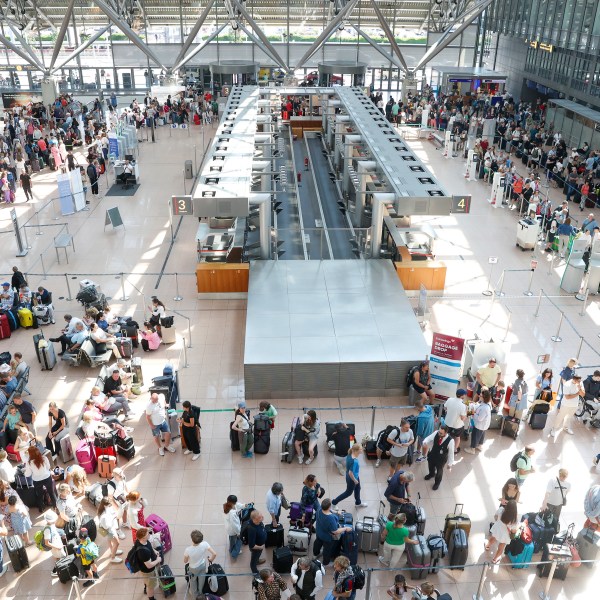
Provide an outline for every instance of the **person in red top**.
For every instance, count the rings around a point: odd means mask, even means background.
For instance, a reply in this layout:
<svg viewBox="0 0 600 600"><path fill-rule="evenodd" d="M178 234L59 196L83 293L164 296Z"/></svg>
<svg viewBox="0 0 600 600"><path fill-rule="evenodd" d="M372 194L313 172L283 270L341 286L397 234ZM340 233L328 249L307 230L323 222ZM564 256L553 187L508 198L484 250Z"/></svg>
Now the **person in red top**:
<svg viewBox="0 0 600 600"><path fill-rule="evenodd" d="M485 139L484 139L480 142L480 146L484 154L486 152L489 146L489 142Z"/></svg>
<svg viewBox="0 0 600 600"><path fill-rule="evenodd" d="M513 209L516 205L516 203L521 195L523 191L523 179L519 177L514 181L513 186L511 197L511 202L510 209Z"/></svg>
<svg viewBox="0 0 600 600"><path fill-rule="evenodd" d="M586 202L590 191L590 188L589 181L586 180L583 184L580 191L581 197L580 203L579 205L580 211L584 212Z"/></svg>

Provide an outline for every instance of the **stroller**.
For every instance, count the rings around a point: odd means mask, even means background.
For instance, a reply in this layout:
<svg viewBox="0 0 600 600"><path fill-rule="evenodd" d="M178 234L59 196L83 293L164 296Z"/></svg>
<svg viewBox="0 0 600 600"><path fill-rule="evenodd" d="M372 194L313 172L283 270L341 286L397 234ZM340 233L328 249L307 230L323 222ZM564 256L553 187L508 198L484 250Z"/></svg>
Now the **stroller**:
<svg viewBox="0 0 600 600"><path fill-rule="evenodd" d="M575 414L575 417L580 420L585 425L589 421L591 426L595 428L600 428L600 401L593 399L584 399L580 400L580 404Z"/></svg>
<svg viewBox="0 0 600 600"><path fill-rule="evenodd" d="M92 285L82 288L76 296L76 298L86 309L91 307L95 308L99 311L104 311L108 305L105 295L97 290L95 286Z"/></svg>

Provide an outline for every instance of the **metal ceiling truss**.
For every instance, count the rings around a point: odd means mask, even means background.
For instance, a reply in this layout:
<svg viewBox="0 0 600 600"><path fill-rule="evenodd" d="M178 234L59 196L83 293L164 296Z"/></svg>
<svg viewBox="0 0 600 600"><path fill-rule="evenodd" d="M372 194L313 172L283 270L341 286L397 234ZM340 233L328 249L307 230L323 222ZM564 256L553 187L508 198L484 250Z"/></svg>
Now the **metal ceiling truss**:
<svg viewBox="0 0 600 600"><path fill-rule="evenodd" d="M29 56L28 62L33 65L38 67L42 71L47 71L43 63L43 56L41 61L36 53L17 29L10 20L5 19L5 23L9 27L17 41L20 43L22 51Z"/></svg>
<svg viewBox="0 0 600 600"><path fill-rule="evenodd" d="M200 31L214 5L215 0L210 0L196 21L182 47L175 61L176 65L182 60L193 43L197 35Z"/></svg>
<svg viewBox="0 0 600 600"><path fill-rule="evenodd" d="M197 47L192 50L182 59L174 65L171 72L177 72L180 68L186 64L197 54L205 47L223 31L228 25L227 21L226 23L222 24L201 43L197 45Z"/></svg>
<svg viewBox="0 0 600 600"><path fill-rule="evenodd" d="M49 70L52 71L57 59L63 44L64 39L70 22L74 7L75 0L69 0L66 12L65 13L61 27L57 35L54 46L53 54L50 63Z"/></svg>
<svg viewBox="0 0 600 600"><path fill-rule="evenodd" d="M377 42L372 38L363 30L355 24L350 24L350 26L354 28L360 36L364 38L374 49L396 67L402 70L405 68L396 57L390 54Z"/></svg>
<svg viewBox="0 0 600 600"><path fill-rule="evenodd" d="M377 5L376 0L371 0L371 4L385 34L390 44L392 51L397 57L399 61L400 61L405 72L408 73L409 69L397 42L396 41L395 36L385 19L382 13Z"/></svg>
<svg viewBox="0 0 600 600"><path fill-rule="evenodd" d="M67 57L63 60L56 66L52 70L51 66L51 72L54 73L61 69L72 60L76 58L79 55L99 38L107 32L111 28L112 24L102 29L99 30L79 46Z"/></svg>

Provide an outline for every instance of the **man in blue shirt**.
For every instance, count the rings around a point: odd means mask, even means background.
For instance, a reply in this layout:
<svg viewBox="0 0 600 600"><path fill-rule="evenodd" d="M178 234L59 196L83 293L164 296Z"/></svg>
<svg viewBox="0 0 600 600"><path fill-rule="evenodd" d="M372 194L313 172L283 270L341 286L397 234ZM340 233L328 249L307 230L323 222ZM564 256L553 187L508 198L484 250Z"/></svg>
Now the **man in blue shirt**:
<svg viewBox="0 0 600 600"><path fill-rule="evenodd" d="M75 334L71 337L70 341L71 345L68 349L67 352L72 354L77 352L77 351L88 337L88 333L85 329L85 325L81 322L76 324L76 330ZM58 354L61 355L65 353L63 352Z"/></svg>
<svg viewBox="0 0 600 600"><path fill-rule="evenodd" d="M258 576L258 565L265 563L266 559L260 557L264 549L267 538L267 533L263 523L264 517L259 511L253 510L250 515L250 522L247 529L248 540L248 544L251 554L250 567L253 574Z"/></svg>
<svg viewBox="0 0 600 600"><path fill-rule="evenodd" d="M278 526L280 514L281 513L282 501L283 486L280 482L275 482L267 493L266 498L266 502L267 510L271 517L273 527Z"/></svg>
<svg viewBox="0 0 600 600"><path fill-rule="evenodd" d="M395 473L392 477L384 494L390 505L390 514L396 514L403 503L410 503L409 485L414 479L414 475L410 472L401 470Z"/></svg>
<svg viewBox="0 0 600 600"><path fill-rule="evenodd" d="M599 227L598 223L595 218L593 213L590 213L588 217L584 220L581 227L582 231L588 231L593 235L594 228Z"/></svg>
<svg viewBox="0 0 600 600"><path fill-rule="evenodd" d="M16 389L18 384L18 380L14 376L8 375L3 376L0 382L0 387L4 393L8 397Z"/></svg>
<svg viewBox="0 0 600 600"><path fill-rule="evenodd" d="M326 498L322 500L320 509L316 515L316 522L315 526L316 538L314 545L313 552L315 557L319 556L323 550L323 559L322 563L324 567L329 564L335 553L334 551L340 534L346 531L351 531L352 527L339 526L338 516L331 512L331 499Z"/></svg>

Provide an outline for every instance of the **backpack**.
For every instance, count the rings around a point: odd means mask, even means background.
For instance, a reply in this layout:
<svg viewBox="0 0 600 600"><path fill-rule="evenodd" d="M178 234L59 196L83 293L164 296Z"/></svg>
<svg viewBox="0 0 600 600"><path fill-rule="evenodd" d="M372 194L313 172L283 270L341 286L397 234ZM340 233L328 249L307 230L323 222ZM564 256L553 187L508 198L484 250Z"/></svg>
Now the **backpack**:
<svg viewBox="0 0 600 600"><path fill-rule="evenodd" d="M44 537L44 532L49 528L47 527L42 529L35 533L34 538L35 543L38 550L43 551L51 551L51 546L47 545Z"/></svg>
<svg viewBox="0 0 600 600"><path fill-rule="evenodd" d="M397 426L392 425L388 425L385 429L380 432L377 437L377 446L386 451L389 451L392 445L388 443L387 440L391 435L394 430L398 430Z"/></svg>
<svg viewBox="0 0 600 600"><path fill-rule="evenodd" d="M406 515L406 520L405 525L408 526L416 525L418 522L418 517L417 510L414 504L410 503L402 503L398 511Z"/></svg>
<svg viewBox="0 0 600 600"><path fill-rule="evenodd" d="M518 468L517 465L517 461L522 457L523 453L522 450L515 455L513 457L510 462L510 466L511 472L516 472Z"/></svg>
<svg viewBox="0 0 600 600"><path fill-rule="evenodd" d="M322 575L325 575L326 571L321 562L317 559L313 559L311 563L311 568L316 576L316 573L321 572Z"/></svg>
<svg viewBox="0 0 600 600"><path fill-rule="evenodd" d="M128 570L133 574L138 572L142 569L137 555L137 544L134 544L128 553L125 561L125 565Z"/></svg>
<svg viewBox="0 0 600 600"><path fill-rule="evenodd" d="M95 543L90 540L88 540L86 544L82 544L80 547L80 551L83 557L87 562L91 562L99 557L99 548Z"/></svg>
<svg viewBox="0 0 600 600"><path fill-rule="evenodd" d="M201 428L200 421L200 415L201 411L200 407L193 405L191 407L191 412L197 427Z"/></svg>
<svg viewBox="0 0 600 600"><path fill-rule="evenodd" d="M360 566L356 565L352 565L352 569L354 574L354 581L353 590L360 590L364 587L366 580L365 574L363 570Z"/></svg>
<svg viewBox="0 0 600 600"><path fill-rule="evenodd" d="M414 380L415 373L419 370L419 366L417 365L412 367L411 367L408 372L406 378L406 385L408 389L413 384Z"/></svg>

